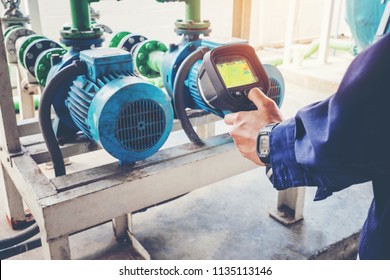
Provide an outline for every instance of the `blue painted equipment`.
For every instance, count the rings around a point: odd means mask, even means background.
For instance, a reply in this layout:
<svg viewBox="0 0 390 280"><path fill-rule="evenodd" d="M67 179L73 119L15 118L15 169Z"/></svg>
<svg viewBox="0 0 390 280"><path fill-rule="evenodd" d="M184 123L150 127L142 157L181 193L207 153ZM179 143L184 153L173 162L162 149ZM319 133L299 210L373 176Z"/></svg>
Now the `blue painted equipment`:
<svg viewBox="0 0 390 280"><path fill-rule="evenodd" d="M165 142L172 128L173 122L173 113L170 98L158 88L132 75L132 60L129 53L118 49L100 49L80 52L80 60L86 62L88 69L88 75L80 76L74 81L66 98L65 104L74 123L89 138L98 143L113 156L124 163L132 162L144 159L154 154Z"/></svg>
<svg viewBox="0 0 390 280"><path fill-rule="evenodd" d="M192 53L198 49L202 44L202 40L195 40L197 41L183 42L180 44L170 46L169 50L165 53L161 69L161 73L163 80L164 86L168 93L173 97L173 88L177 73L178 70L183 61Z"/></svg>
<svg viewBox="0 0 390 280"><path fill-rule="evenodd" d="M362 0L346 0L346 20L351 30L352 34L358 45L362 49L364 49L373 43L379 25L386 6L386 1L372 0L360 1Z"/></svg>
<svg viewBox="0 0 390 280"><path fill-rule="evenodd" d="M110 48L104 49L87 50L80 53L80 61L86 64L87 72L83 75L78 75L76 79L68 82L69 87L65 88L55 96L54 108L60 120L66 119L66 125L73 130L81 130L87 137L101 145L105 150L122 163L129 163L144 159L154 154L165 142L168 137L173 125L173 111L170 98L158 88L132 75L133 71L131 54L122 50Z"/></svg>

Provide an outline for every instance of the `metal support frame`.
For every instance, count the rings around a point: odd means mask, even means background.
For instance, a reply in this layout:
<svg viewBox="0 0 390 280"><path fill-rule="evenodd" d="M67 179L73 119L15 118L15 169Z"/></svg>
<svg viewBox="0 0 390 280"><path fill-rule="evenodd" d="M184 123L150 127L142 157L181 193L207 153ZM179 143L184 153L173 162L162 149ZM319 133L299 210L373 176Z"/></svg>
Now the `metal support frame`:
<svg viewBox="0 0 390 280"><path fill-rule="evenodd" d="M305 187L299 187L297 188L293 188L278 192L277 210L273 211L270 211L269 214L272 218L285 225L290 225L300 221L303 219L303 213L305 193Z"/></svg>
<svg viewBox="0 0 390 280"><path fill-rule="evenodd" d="M16 116L14 109L12 95L12 91L8 68L8 66L5 49L3 32L1 26L1 21L0 24L0 89L0 100L1 104L0 113L0 134L1 148L7 153L17 153L21 151L21 147L19 139L17 130L14 129L17 125Z"/></svg>
<svg viewBox="0 0 390 280"><path fill-rule="evenodd" d="M20 223L25 219L22 197L16 188L14 181L10 177L4 168L4 164L10 164L13 156L20 155L21 153L21 146L18 133L16 116L13 103L11 83L8 70L8 66L4 44L4 40L1 21L0 24L0 150L2 163L0 167L2 175L0 184L2 197L5 201L7 208L6 212L13 227L14 226L13 222Z"/></svg>
<svg viewBox="0 0 390 280"><path fill-rule="evenodd" d="M2 164L0 164L0 174L1 178L0 185L5 186L2 188L0 188L0 193L5 203L6 214L11 224L11 227L14 228L19 224L24 222L26 218L22 198L15 185L4 168Z"/></svg>

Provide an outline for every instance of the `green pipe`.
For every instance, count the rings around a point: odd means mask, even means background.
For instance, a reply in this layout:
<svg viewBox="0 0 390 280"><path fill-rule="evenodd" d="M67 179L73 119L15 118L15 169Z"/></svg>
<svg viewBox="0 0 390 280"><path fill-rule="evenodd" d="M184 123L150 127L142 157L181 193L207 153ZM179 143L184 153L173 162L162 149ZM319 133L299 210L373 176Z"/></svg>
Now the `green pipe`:
<svg viewBox="0 0 390 280"><path fill-rule="evenodd" d="M156 1L161 3L168 2L185 2L186 4L186 21L190 21L199 22L201 21L201 0L156 0Z"/></svg>
<svg viewBox="0 0 390 280"><path fill-rule="evenodd" d="M91 30L91 22L89 4L91 2L99 2L95 0L70 0L71 13L72 17L72 28L79 31L87 31Z"/></svg>
<svg viewBox="0 0 390 280"><path fill-rule="evenodd" d="M276 67L277 66L282 64L283 62L283 58L281 57L273 57L269 58L265 58L261 59L261 62L264 64L269 64Z"/></svg>
<svg viewBox="0 0 390 280"><path fill-rule="evenodd" d="M345 42L344 40L330 39L329 42L329 48L342 51L351 51L354 46L355 45L351 42ZM320 44L319 40L318 39L313 41L312 42L308 47L308 49L306 52L304 56L304 59L306 59L310 57L316 52L318 51Z"/></svg>
<svg viewBox="0 0 390 280"><path fill-rule="evenodd" d="M19 113L20 111L20 98L18 96L14 96L13 98L14 108L16 113ZM36 110L37 108L38 110L39 102L40 99L38 95L34 95L33 98L34 102L34 106Z"/></svg>
<svg viewBox="0 0 390 280"><path fill-rule="evenodd" d="M186 0L186 20L189 21L200 22L201 20L201 5L200 1L202 0Z"/></svg>
<svg viewBox="0 0 390 280"><path fill-rule="evenodd" d="M161 42L154 40L146 40L141 43L140 42L133 53L134 65L139 74L146 78L156 78L161 76L161 72L165 54L169 49Z"/></svg>
<svg viewBox="0 0 390 280"><path fill-rule="evenodd" d="M161 74L162 67L164 59L165 52L161 51L154 51L150 53L147 60L147 64L152 70Z"/></svg>
<svg viewBox="0 0 390 280"><path fill-rule="evenodd" d="M330 39L329 42L329 48L336 50L344 51L348 51L352 53L353 53L354 43L343 40L334 39ZM320 45L319 40L320 39L315 39L317 40L312 41L308 47L304 55L304 59L308 59L309 58L318 51ZM275 57L271 58L266 58L262 59L262 62L266 64L270 64L274 66L277 66L282 64L283 62L283 58L279 57Z"/></svg>

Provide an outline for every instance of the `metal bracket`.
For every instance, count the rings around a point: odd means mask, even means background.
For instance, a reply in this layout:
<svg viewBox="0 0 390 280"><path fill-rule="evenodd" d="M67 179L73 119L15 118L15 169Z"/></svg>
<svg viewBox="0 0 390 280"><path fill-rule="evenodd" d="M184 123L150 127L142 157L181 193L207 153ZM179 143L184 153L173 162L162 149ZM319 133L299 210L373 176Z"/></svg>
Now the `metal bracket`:
<svg viewBox="0 0 390 280"><path fill-rule="evenodd" d="M290 225L300 221L303 219L303 211L305 192L305 187L300 187L296 188L293 188L278 192L278 196L277 209L274 211L268 212L270 216L279 222L285 225Z"/></svg>

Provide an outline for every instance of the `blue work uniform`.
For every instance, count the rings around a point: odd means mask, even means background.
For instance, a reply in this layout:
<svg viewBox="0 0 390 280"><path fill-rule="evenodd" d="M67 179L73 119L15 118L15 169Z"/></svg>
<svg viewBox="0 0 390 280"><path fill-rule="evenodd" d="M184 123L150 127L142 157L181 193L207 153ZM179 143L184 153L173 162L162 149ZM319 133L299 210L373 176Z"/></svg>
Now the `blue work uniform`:
<svg viewBox="0 0 390 280"><path fill-rule="evenodd" d="M273 170L272 183L276 189L281 190L298 186L318 186L314 200L322 200L336 192L355 184L369 181L373 181L373 189L374 197L361 233L359 244L359 259L390 259L390 35L389 33L356 57L348 68L336 93L325 100L305 107L298 112L295 117L285 121L275 127L270 136L271 164Z"/></svg>

